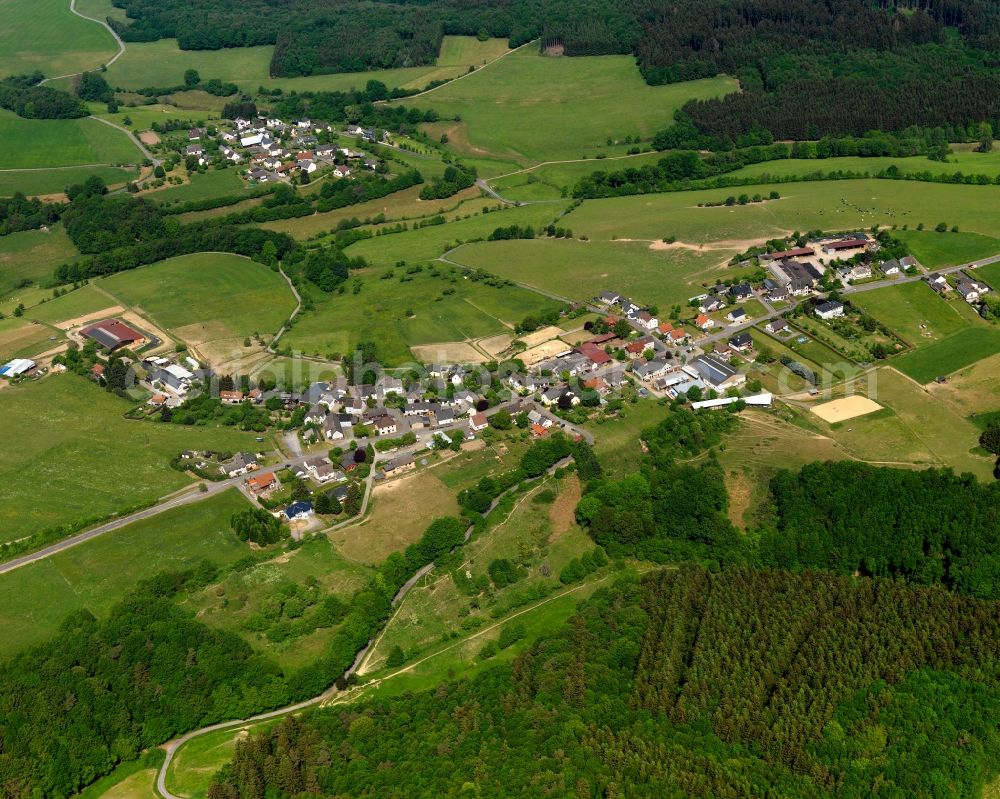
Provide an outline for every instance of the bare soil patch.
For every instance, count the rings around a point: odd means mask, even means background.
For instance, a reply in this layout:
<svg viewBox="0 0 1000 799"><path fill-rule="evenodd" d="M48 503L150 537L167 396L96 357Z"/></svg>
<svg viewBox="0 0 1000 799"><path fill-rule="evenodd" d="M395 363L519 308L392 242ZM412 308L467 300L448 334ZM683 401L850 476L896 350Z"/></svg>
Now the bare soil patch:
<svg viewBox="0 0 1000 799"><path fill-rule="evenodd" d="M467 342L446 342L424 345L411 345L411 350L417 359L424 363L433 362L480 363L487 361L487 356Z"/></svg>
<svg viewBox="0 0 1000 799"><path fill-rule="evenodd" d="M519 340L523 341L529 349L561 336L565 331L555 326L549 326L526 335L520 336Z"/></svg>
<svg viewBox="0 0 1000 799"><path fill-rule="evenodd" d="M552 523L552 531L548 538L550 544L568 532L575 524L575 510L581 496L582 490L578 477L574 474L565 479L563 489L549 509L549 516Z"/></svg>
<svg viewBox="0 0 1000 799"><path fill-rule="evenodd" d="M147 130L138 134L138 137L143 144L150 145L155 145L160 144L161 140L158 134L151 130Z"/></svg>
<svg viewBox="0 0 1000 799"><path fill-rule="evenodd" d="M479 340L477 343L479 347L494 356L496 356L508 349L513 340L512 336L508 334L502 334L495 336Z"/></svg>
<svg viewBox="0 0 1000 799"><path fill-rule="evenodd" d="M878 403L866 397L858 396L852 396L831 401L811 408L812 412L828 423L834 423L847 420L875 412L883 408Z"/></svg>
<svg viewBox="0 0 1000 799"><path fill-rule="evenodd" d="M558 340L553 340L532 348L521 353L519 357L526 366L532 366L540 362L554 357L560 353L571 348L564 341Z"/></svg>
<svg viewBox="0 0 1000 799"><path fill-rule="evenodd" d="M60 322L54 326L60 329L67 330L81 326L90 322L100 320L121 313L124 309L119 305L114 305L99 311L90 313Z"/></svg>

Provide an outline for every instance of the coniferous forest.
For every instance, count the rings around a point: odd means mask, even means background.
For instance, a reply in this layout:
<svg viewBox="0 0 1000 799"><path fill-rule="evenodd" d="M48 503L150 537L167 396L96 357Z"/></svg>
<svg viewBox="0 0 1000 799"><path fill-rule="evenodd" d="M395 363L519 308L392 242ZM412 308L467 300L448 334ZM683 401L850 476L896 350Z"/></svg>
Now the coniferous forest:
<svg viewBox="0 0 1000 799"><path fill-rule="evenodd" d="M652 797L978 796L1000 753L995 721L1000 708L1000 621L994 605L933 588L815 573L796 574L735 568L713 575L699 568L648 575L641 583L627 580L597 594L556 635L539 641L512 664L493 667L472 680L443 685L433 691L351 707L327 709L242 742L208 794L211 799L311 796Z"/></svg>

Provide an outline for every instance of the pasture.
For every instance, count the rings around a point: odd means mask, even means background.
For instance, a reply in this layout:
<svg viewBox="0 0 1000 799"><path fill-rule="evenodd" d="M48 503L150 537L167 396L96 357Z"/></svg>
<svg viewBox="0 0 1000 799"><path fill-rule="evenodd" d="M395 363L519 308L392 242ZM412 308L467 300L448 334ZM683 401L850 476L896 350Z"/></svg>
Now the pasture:
<svg viewBox="0 0 1000 799"><path fill-rule="evenodd" d="M921 281L854 294L851 298L851 302L889 327L915 348L927 347L948 337L967 327L971 321L958 310L959 300L942 298L925 283Z"/></svg>
<svg viewBox="0 0 1000 799"><path fill-rule="evenodd" d="M78 253L61 225L55 225L48 232L38 231L23 231L0 237L0 301L7 300L10 292L15 292L17 286L27 280L34 285L46 285L53 277L54 271L60 264L75 260Z"/></svg>
<svg viewBox="0 0 1000 799"><path fill-rule="evenodd" d="M240 492L232 490L184 507L177 508L106 534L66 551L0 576L0 621L6 634L0 637L0 655L6 656L51 637L68 613L84 608L102 617L138 582L161 572L190 568L205 558L221 566L228 566L247 553L247 545L239 541L230 528L229 521L231 514L248 506Z"/></svg>
<svg viewBox="0 0 1000 799"><path fill-rule="evenodd" d="M495 287L466 279L461 269L439 264L408 275L404 269L368 270L352 277L346 294L311 292L315 308L300 315L280 343L306 355L327 357L350 352L363 340L377 343L379 358L390 366L411 361L410 345L467 342L509 331L523 317L559 307L554 301L514 286ZM358 294L352 293L355 285L360 286Z"/></svg>
<svg viewBox="0 0 1000 799"><path fill-rule="evenodd" d="M830 231L866 229L875 224L916 227L920 223L933 228L939 221L988 236L1000 235L1000 217L993 210L1000 201L1000 185L974 186L863 179L859 180L805 182L751 187L754 193L780 192L782 199L740 206L698 207L698 203L718 202L738 192L734 189L715 189L589 200L563 218L561 224L591 238L606 239L613 236L652 239L675 235L682 241L694 244L729 242L738 248L792 232L819 229Z"/></svg>
<svg viewBox="0 0 1000 799"><path fill-rule="evenodd" d="M449 260L471 267L476 267L527 286L578 301L590 300L604 290L611 289L634 296L640 302L659 306L662 313L675 304L686 305L687 299L703 291L704 286L737 274L727 263L736 250L707 249L702 251L677 248L652 250L647 242L603 241L584 241L569 239L542 238L466 244L447 256Z"/></svg>
<svg viewBox="0 0 1000 799"><path fill-rule="evenodd" d="M0 363L4 363L8 360L21 357L32 357L57 345L51 338L58 337L56 331L44 325L23 319L13 318L0 319Z"/></svg>
<svg viewBox="0 0 1000 799"><path fill-rule="evenodd" d="M5 441L4 456L0 463L0 542L11 541L50 527L103 516L137 504L151 502L190 483L189 477L168 467L169 459L184 449L209 449L231 451L256 447L253 435L228 428L188 427L125 420L121 415L133 406L70 372L6 388L0 394L0 433Z"/></svg>
<svg viewBox="0 0 1000 799"><path fill-rule="evenodd" d="M435 259L454 246L469 241L486 239L496 228L516 225L538 229L552 222L564 207L562 203L506 207L505 209L486 214L476 213L438 225L383 235L360 241L350 246L348 251L351 256L362 256L370 263L377 265L390 265L402 260L411 263ZM484 200L484 205L490 204Z"/></svg>
<svg viewBox="0 0 1000 799"><path fill-rule="evenodd" d="M461 123L443 121L430 127L435 136L446 132L451 148L462 155L491 157L526 165L549 160L574 159L610 151L607 139L620 140L627 136L647 138L673 122L673 113L689 100L721 96L739 89L735 80L722 77L650 88L643 80L632 56L611 56L562 58L542 56L534 41L467 78L447 84L419 98L419 104L435 108L445 120L460 115Z"/></svg>
<svg viewBox="0 0 1000 799"><path fill-rule="evenodd" d="M137 147L123 133L91 118L41 120L23 119L6 110L0 110L0 140L6 143L0 151L0 169L7 170L37 169L51 172L55 167L136 164L142 157ZM63 187L71 182L57 172Z"/></svg>
<svg viewBox="0 0 1000 799"><path fill-rule="evenodd" d="M72 14L68 0L3 0L0 4L0 75L20 74L40 70L49 78L98 68L115 54L118 49L113 37L104 27Z"/></svg>
<svg viewBox="0 0 1000 799"><path fill-rule="evenodd" d="M1000 382L996 379L1000 371L1000 353L983 359L950 375L946 383L940 384L932 383L926 387L934 397L949 404L963 417L980 417L984 414L991 414L1000 409Z"/></svg>
<svg viewBox="0 0 1000 799"><path fill-rule="evenodd" d="M115 301L92 284L85 284L57 298L49 299L27 310L25 314L27 318L66 328L76 326L68 323L117 306Z"/></svg>
<svg viewBox="0 0 1000 799"><path fill-rule="evenodd" d="M134 307L156 324L182 339L209 361L226 360L251 351L243 346L245 338L258 335L268 341L295 308L295 300L281 275L258 263L236 255L215 253L199 253L171 259L114 275L100 281L100 288L121 300L123 305Z"/></svg>
<svg viewBox="0 0 1000 799"><path fill-rule="evenodd" d="M900 371L919 383L924 384L929 383L939 376L945 376L995 354L1000 353L1000 327L968 326L939 342L903 355L893 361L893 365Z"/></svg>

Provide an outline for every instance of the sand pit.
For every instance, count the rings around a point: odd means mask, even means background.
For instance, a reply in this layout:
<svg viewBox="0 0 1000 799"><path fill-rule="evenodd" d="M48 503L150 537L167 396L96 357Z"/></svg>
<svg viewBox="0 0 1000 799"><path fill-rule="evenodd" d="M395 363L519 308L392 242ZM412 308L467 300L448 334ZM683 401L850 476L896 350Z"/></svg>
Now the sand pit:
<svg viewBox="0 0 1000 799"><path fill-rule="evenodd" d="M138 134L138 138L146 145L155 145L160 144L161 140L157 133L151 130L147 130Z"/></svg>
<svg viewBox="0 0 1000 799"><path fill-rule="evenodd" d="M859 396L852 396L827 402L811 408L812 412L828 423L835 423L866 415L881 410L882 406L867 397Z"/></svg>
<svg viewBox="0 0 1000 799"><path fill-rule="evenodd" d="M564 331L555 326L549 326L529 334L518 337L521 342L522 340L528 349L544 343L552 339L559 337Z"/></svg>

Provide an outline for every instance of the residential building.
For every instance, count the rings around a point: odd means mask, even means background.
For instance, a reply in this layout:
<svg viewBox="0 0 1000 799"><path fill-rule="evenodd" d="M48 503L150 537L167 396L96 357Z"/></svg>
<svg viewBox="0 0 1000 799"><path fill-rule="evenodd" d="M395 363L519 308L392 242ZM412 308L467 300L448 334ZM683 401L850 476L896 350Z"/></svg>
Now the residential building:
<svg viewBox="0 0 1000 799"><path fill-rule="evenodd" d="M845 309L843 303L834 300L830 300L819 304L815 306L814 311L819 318L826 320L845 316Z"/></svg>
<svg viewBox="0 0 1000 799"><path fill-rule="evenodd" d="M772 334L784 331L788 328L788 323L783 319L774 319L767 322L764 327L765 331Z"/></svg>
<svg viewBox="0 0 1000 799"><path fill-rule="evenodd" d="M736 351L743 353L748 352L753 350L753 340L749 332L742 332L729 339L729 346Z"/></svg>

